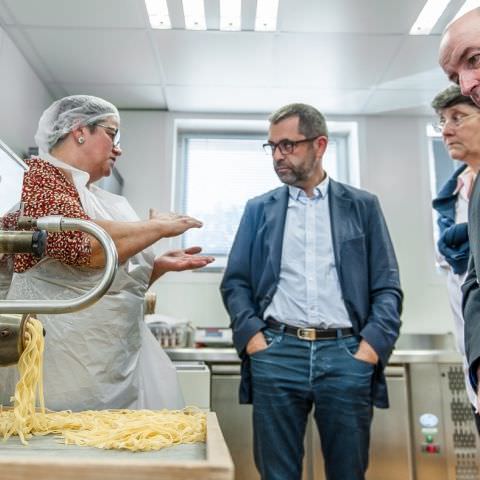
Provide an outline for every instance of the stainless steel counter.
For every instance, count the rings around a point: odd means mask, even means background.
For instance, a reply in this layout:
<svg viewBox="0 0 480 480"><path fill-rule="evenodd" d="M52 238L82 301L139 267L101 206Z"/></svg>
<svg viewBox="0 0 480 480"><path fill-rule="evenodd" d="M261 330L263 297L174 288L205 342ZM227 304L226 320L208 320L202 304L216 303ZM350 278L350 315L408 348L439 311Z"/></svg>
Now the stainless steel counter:
<svg viewBox="0 0 480 480"><path fill-rule="evenodd" d="M457 352L455 346L455 342L452 334L402 334L396 343L396 347L390 358L389 364L432 363L456 363L461 362L461 357ZM172 360L177 361L204 361L210 363L239 363L239 358L234 348L208 348L178 348L165 350Z"/></svg>
<svg viewBox="0 0 480 480"><path fill-rule="evenodd" d="M209 363L239 363L240 361L235 348L177 348L175 349L166 349L165 351L173 361L203 361ZM390 358L389 363L394 364L429 363L461 363L461 357L455 350L423 350L419 349L409 350L403 350L399 349L394 351Z"/></svg>
<svg viewBox="0 0 480 480"><path fill-rule="evenodd" d="M235 349L233 348L176 348L172 349L164 349L172 361L202 361L210 363L237 363L240 361Z"/></svg>

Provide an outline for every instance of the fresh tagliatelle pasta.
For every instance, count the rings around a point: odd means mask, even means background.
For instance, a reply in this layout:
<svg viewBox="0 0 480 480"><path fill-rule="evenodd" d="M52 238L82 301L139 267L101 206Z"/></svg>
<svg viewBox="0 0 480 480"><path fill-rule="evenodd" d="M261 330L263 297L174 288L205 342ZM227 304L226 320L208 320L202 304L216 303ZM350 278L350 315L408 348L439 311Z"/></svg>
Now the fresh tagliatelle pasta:
<svg viewBox="0 0 480 480"><path fill-rule="evenodd" d="M129 410L125 409L75 412L68 411L52 412L45 409L42 389L43 351L44 346L42 325L38 320L30 318L25 327L25 347L18 364L20 378L16 386L12 409L4 409L0 411L0 434L6 439L12 435L18 435L24 445L31 436L54 434L63 439L64 443L108 449L124 449L132 451L145 451L156 450L169 446L184 443L204 442L206 438L206 414L194 407L188 407L182 410ZM37 397L40 407L36 409Z"/></svg>
<svg viewBox="0 0 480 480"><path fill-rule="evenodd" d="M42 372L43 372L43 353L44 347L43 328L41 322L34 318L30 318L26 321L24 342L25 347L23 352L19 359L18 366L20 377L15 389L15 393L12 399L14 403L13 411L3 412L0 416L0 429L6 439L13 434L17 434L23 443L26 442L25 438L29 436L36 413L36 399L38 394L42 414L45 413ZM4 424L4 417L10 420Z"/></svg>

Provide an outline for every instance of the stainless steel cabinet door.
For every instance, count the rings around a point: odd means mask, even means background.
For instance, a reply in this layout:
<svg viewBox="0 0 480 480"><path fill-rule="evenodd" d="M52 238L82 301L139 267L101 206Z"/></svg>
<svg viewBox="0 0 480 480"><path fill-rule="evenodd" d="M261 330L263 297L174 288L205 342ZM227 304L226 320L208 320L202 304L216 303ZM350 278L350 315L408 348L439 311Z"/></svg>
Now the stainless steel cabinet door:
<svg viewBox="0 0 480 480"><path fill-rule="evenodd" d="M259 480L260 478L254 463L253 450L252 405L240 405L238 401L238 392L240 381L240 365L220 365L210 364L212 374L211 381L211 410L216 413L220 426L234 463L235 469L235 480ZM307 439L305 446L306 450L302 480L312 480L312 466L309 462L311 445ZM307 437L310 438L311 425L309 423Z"/></svg>
<svg viewBox="0 0 480 480"><path fill-rule="evenodd" d="M403 369L403 367L387 367L387 381L390 404L390 409L375 409L372 430L370 450L370 465L366 476L367 480L409 480L413 479L411 445L407 383L405 375L393 376L392 372L393 368Z"/></svg>
<svg viewBox="0 0 480 480"><path fill-rule="evenodd" d="M219 367L224 366L212 366L212 378L211 409L216 413L221 429L235 465L235 480L259 480L260 478L256 469L253 458L253 441L252 418L252 409L251 405L240 405L238 401L238 391L240 380L240 374L228 374L228 367L224 367L221 374L215 374ZM235 366L229 367L231 372L235 372ZM239 373L239 365L236 369Z"/></svg>
<svg viewBox="0 0 480 480"><path fill-rule="evenodd" d="M369 469L366 476L367 480L413 480L411 453L408 398L406 375L404 367L387 367L387 381L390 403L390 409L375 409L371 433ZM325 480L319 435L317 430L314 426L311 430L312 440L312 446L310 450L312 455L313 475L314 480Z"/></svg>

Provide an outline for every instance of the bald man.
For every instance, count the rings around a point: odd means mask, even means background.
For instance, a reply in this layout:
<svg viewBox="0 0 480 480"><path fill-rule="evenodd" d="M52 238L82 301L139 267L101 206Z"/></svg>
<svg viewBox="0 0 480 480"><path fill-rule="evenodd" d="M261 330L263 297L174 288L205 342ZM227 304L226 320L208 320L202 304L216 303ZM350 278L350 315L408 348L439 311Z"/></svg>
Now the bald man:
<svg viewBox="0 0 480 480"><path fill-rule="evenodd" d="M447 27L442 37L439 54L439 63L451 81L459 85L463 95L468 96L480 107L480 7L468 12ZM471 252L469 262L468 273L462 288L463 296L463 312L465 323L465 347L469 368L469 375L472 386L477 394L477 412L480 406L478 402L480 378L480 289L476 271L480 269L480 184L477 176L469 202L468 225ZM480 432L480 426L477 420L477 428Z"/></svg>
<svg viewBox="0 0 480 480"><path fill-rule="evenodd" d="M480 7L470 11L449 25L443 34L440 46L439 63L451 81L459 85L463 95L470 96L475 103L480 106Z"/></svg>

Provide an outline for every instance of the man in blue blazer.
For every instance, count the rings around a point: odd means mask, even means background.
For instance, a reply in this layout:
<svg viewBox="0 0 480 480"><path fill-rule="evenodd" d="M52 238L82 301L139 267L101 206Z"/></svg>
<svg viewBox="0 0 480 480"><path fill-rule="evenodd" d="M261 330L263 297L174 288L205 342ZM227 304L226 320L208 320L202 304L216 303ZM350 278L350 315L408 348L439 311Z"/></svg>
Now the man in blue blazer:
<svg viewBox="0 0 480 480"><path fill-rule="evenodd" d="M254 443L255 462L263 480L300 480L304 453L303 442L308 416L312 406L321 439L326 475L329 480L362 480L368 465L369 435L373 406L388 407L384 369L399 333L402 295L396 258L378 200L374 195L334 181L323 171L322 158L329 142L325 119L318 110L306 104L290 104L276 111L270 118L269 141L263 147L273 156L273 165L280 180L286 185L250 200L247 204L233 245L221 287L224 303L231 317L234 343L242 360L241 403L253 403Z"/></svg>

